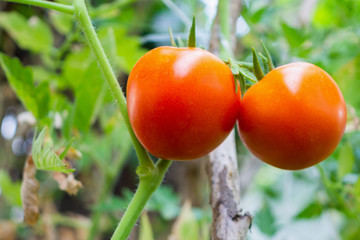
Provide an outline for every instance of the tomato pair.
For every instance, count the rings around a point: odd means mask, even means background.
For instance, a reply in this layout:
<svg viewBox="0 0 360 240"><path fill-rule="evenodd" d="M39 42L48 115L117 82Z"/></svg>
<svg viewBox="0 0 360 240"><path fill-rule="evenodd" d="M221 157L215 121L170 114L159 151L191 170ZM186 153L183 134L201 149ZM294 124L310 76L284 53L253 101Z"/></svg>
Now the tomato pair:
<svg viewBox="0 0 360 240"><path fill-rule="evenodd" d="M130 122L138 139L149 152L158 157L167 159L178 160L194 159L205 155L210 152L222 142L233 128L237 119L240 137L246 146L255 156L276 167L293 170L309 167L323 160L331 154L341 139L346 121L346 110L344 100L337 85L325 71L311 64L305 63L294 63L274 69L245 93L244 97L240 101L240 91L236 93L234 79L230 69L214 55L202 49L192 48L159 47L145 54L136 64L130 74L127 89L128 110Z"/></svg>

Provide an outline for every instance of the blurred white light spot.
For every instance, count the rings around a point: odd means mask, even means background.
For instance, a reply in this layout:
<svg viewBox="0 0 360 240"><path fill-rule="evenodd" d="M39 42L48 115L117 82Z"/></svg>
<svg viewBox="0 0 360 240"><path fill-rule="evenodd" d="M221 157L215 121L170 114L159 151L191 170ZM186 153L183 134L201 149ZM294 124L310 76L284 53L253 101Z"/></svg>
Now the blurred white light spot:
<svg viewBox="0 0 360 240"><path fill-rule="evenodd" d="M23 150L24 154L26 154L30 153L32 145L32 138L29 138L25 140L23 146Z"/></svg>
<svg viewBox="0 0 360 240"><path fill-rule="evenodd" d="M24 153L23 144L24 146L24 141L22 137L16 137L12 142L12 150L14 154L14 155L19 156L23 155Z"/></svg>
<svg viewBox="0 0 360 240"><path fill-rule="evenodd" d="M24 123L28 124L32 126L36 124L36 120L34 116L33 116L31 112L25 111L27 112L23 112L19 114L18 115L17 119L19 123L20 124L24 124Z"/></svg>
<svg viewBox="0 0 360 240"><path fill-rule="evenodd" d="M61 116L57 111L54 116L54 125L55 129L59 129L61 128L63 123L62 120Z"/></svg>
<svg viewBox="0 0 360 240"><path fill-rule="evenodd" d="M246 23L245 19L241 16L237 19L236 24L236 35L240 37L242 37L248 34L250 30L250 28L248 24Z"/></svg>
<svg viewBox="0 0 360 240"><path fill-rule="evenodd" d="M22 223L24 219L24 213L22 208L18 207L12 207L11 210L11 218L14 222L18 223Z"/></svg>
<svg viewBox="0 0 360 240"><path fill-rule="evenodd" d="M1 134L3 137L4 138L8 140L13 138L15 135L17 127L17 123L16 118L13 114L8 114L3 118L1 126Z"/></svg>

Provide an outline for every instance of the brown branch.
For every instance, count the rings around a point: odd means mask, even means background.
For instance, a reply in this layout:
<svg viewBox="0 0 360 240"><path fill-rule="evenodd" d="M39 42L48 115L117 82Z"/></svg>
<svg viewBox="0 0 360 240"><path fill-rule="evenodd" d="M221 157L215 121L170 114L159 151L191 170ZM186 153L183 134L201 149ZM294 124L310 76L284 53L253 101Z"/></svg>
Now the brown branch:
<svg viewBox="0 0 360 240"><path fill-rule="evenodd" d="M234 129L225 141L216 149L208 155L207 168L211 191L210 199L213 215L211 238L213 240L239 240L246 239L247 232L251 224L252 219L249 213L242 214L242 210L240 206L240 181L236 156L235 137ZM219 17L220 11L218 11L214 23L212 30L212 34L210 42L210 51L217 53L219 52L220 44ZM241 0L230 0L230 22L231 26L236 26L236 21L240 13L241 4ZM232 31L231 38L231 42L232 50L235 51L236 41L235 31Z"/></svg>
<svg viewBox="0 0 360 240"><path fill-rule="evenodd" d="M215 150L209 154L207 169L211 189L210 202L212 209L213 215L212 230L211 235L213 240L239 240L246 239L247 230L249 229L252 219L249 213L242 214L242 210L240 206L240 183L236 156L235 141L235 134L233 130L228 138Z"/></svg>

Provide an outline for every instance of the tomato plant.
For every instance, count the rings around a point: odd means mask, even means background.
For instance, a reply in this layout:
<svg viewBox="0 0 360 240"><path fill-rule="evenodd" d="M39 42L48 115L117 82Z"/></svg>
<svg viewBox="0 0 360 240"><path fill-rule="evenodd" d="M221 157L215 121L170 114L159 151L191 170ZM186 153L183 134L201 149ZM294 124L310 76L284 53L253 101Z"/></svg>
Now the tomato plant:
<svg viewBox="0 0 360 240"><path fill-rule="evenodd" d="M127 88L127 103L130 122L135 133L142 145L152 154L161 158L176 160L184 160L197 158L205 155L211 151L223 141L232 129L235 124L238 112L239 96L235 91L235 83L230 69L218 58L207 51L197 48L159 47L148 52L136 63L129 76Z"/></svg>
<svg viewBox="0 0 360 240"><path fill-rule="evenodd" d="M246 147L257 157L267 163L279 168L293 170L302 169L318 163L328 157L334 150L338 144L343 134L346 122L346 106L342 95L334 80L323 70L315 65L300 62L282 66L271 71L259 82L252 86L245 94L241 102L238 123L239 134Z"/></svg>

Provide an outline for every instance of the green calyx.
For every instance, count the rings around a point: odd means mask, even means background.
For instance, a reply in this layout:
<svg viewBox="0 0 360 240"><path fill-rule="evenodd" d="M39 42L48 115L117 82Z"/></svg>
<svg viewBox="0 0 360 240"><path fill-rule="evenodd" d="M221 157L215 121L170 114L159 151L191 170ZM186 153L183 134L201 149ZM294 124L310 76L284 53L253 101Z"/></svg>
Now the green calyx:
<svg viewBox="0 0 360 240"><path fill-rule="evenodd" d="M264 76L264 74L260 65L260 64L259 60L258 55L255 49L252 47L253 64L253 70L254 74L259 82Z"/></svg>
<svg viewBox="0 0 360 240"><path fill-rule="evenodd" d="M171 46L176 47L177 47L176 42L175 42L171 27L168 28L170 40L171 44Z"/></svg>
<svg viewBox="0 0 360 240"><path fill-rule="evenodd" d="M195 48L196 46L196 41L195 26L195 15L193 16L192 25L190 31L189 37L188 40L188 47L191 48Z"/></svg>
<svg viewBox="0 0 360 240"><path fill-rule="evenodd" d="M227 64L231 70L234 77L235 83L235 88L238 93L238 87L237 83L239 83L241 90L241 95L243 96L247 89L248 89L254 84L259 81L270 71L275 68L270 54L264 43L262 41L262 46L265 53L258 53L253 47L252 49L253 61L251 62L238 61L234 59L230 58L227 60L223 60L225 64Z"/></svg>

